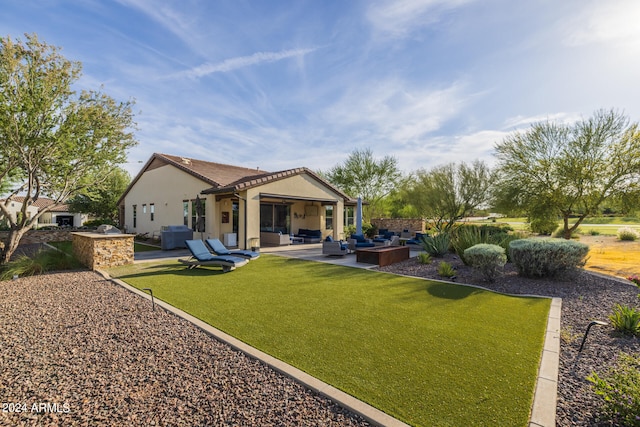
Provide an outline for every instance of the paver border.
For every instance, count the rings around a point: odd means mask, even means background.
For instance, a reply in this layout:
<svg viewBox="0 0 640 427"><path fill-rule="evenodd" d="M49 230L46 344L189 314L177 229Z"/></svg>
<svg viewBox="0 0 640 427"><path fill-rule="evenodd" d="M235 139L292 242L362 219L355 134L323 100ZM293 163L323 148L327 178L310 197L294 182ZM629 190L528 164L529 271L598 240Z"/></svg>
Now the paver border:
<svg viewBox="0 0 640 427"><path fill-rule="evenodd" d="M156 299L155 304L179 317L185 319L216 339L249 356L262 362L268 366L300 383L310 389L328 398L343 407L360 416L373 425L385 427L409 427L409 425L358 399L310 375L305 372L267 354L237 339L191 315L161 300ZM106 279L146 299L151 300L150 295L129 285L122 281L111 277L104 270L94 270Z"/></svg>

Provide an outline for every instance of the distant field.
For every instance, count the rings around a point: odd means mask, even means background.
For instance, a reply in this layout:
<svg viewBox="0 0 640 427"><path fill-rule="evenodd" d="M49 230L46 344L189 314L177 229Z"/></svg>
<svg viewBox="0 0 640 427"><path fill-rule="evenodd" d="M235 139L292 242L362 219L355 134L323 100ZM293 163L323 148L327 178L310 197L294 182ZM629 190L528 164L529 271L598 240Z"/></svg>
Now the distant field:
<svg viewBox="0 0 640 427"><path fill-rule="evenodd" d="M577 232L584 235L595 234L615 236L619 228L624 227L629 227L640 231L640 219L633 217L595 217L585 219L580 225ZM498 219L495 223L488 221L479 221L482 223L507 224L515 230L520 231L528 230L529 225L526 217L506 217ZM562 227L562 221L558 221L559 227Z"/></svg>

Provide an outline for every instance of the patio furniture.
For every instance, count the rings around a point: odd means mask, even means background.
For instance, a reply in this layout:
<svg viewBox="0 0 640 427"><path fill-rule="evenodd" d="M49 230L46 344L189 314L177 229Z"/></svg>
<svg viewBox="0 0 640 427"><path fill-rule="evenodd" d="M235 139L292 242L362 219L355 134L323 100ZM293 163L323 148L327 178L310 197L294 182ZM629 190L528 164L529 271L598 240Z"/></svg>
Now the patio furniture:
<svg viewBox="0 0 640 427"><path fill-rule="evenodd" d="M242 258L234 256L216 256L210 253L204 243L200 240L185 240L185 243L193 256L187 259L178 259L179 262L186 265L191 269L201 266L216 266L221 267L224 273L234 270L237 267L243 266L249 262L246 258Z"/></svg>
<svg viewBox="0 0 640 427"><path fill-rule="evenodd" d="M334 241L329 235L323 243L322 251L323 255L334 256L344 256L350 252L348 244L341 241Z"/></svg>
<svg viewBox="0 0 640 427"><path fill-rule="evenodd" d="M260 239L261 243L265 246L279 246L288 245L291 243L289 234L283 234L280 232L260 232Z"/></svg>
<svg viewBox="0 0 640 427"><path fill-rule="evenodd" d="M366 239L363 235L359 234L352 234L348 242L348 246L350 250L355 251L360 248L364 248L375 247L375 245L370 239Z"/></svg>
<svg viewBox="0 0 640 427"><path fill-rule="evenodd" d="M208 247L217 255L222 256L227 255L236 256L250 260L259 258L260 254L256 252L248 250L235 250L231 251L218 239L206 239L205 242Z"/></svg>
<svg viewBox="0 0 640 427"><path fill-rule="evenodd" d="M380 246L382 247L366 248L361 248L356 251L356 261L361 263L376 264L381 267L405 260L409 259L410 253L409 247L405 246Z"/></svg>

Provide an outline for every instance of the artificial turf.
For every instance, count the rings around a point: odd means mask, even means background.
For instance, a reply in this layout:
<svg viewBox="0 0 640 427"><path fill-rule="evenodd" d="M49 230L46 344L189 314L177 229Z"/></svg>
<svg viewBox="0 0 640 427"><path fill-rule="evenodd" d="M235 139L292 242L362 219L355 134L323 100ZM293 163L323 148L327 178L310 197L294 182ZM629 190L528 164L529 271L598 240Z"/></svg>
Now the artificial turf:
<svg viewBox="0 0 640 427"><path fill-rule="evenodd" d="M359 269L267 255L225 275L216 269L200 268L192 270L173 262L138 264L108 270L110 274L138 288L152 288L154 295L239 339L300 369L412 425L431 426L487 425L526 426L528 421L550 303L548 299L505 296L475 288L405 277Z"/></svg>

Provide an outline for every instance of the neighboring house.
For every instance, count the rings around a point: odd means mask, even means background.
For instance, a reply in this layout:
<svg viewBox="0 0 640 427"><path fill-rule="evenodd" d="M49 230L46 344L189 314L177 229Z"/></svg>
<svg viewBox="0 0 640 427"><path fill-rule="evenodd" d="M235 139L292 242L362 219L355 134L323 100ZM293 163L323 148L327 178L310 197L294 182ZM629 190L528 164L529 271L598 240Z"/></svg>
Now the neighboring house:
<svg viewBox="0 0 640 427"><path fill-rule="evenodd" d="M88 217L86 214L69 212L69 209L66 203L52 208L46 212L38 219L37 228L49 226L74 227L80 227L86 222ZM30 219L43 209L54 204L54 200L41 197L27 207L27 214ZM14 220L20 211L21 212L25 197L17 196L11 199L7 207ZM6 221L0 212L0 223L6 223ZM0 203L6 203L6 200L0 200Z"/></svg>
<svg viewBox="0 0 640 427"><path fill-rule="evenodd" d="M249 247L259 238L262 245L273 244L289 244L289 234L297 234L300 229L319 230L322 238L330 235L335 238L343 238L344 223L352 224L355 201L308 168L297 168L274 173L177 156L154 153L118 201L121 224L126 232L159 237L164 226L184 225L203 234L195 233L197 237L218 238L230 246ZM201 230L196 230L199 217L196 208L196 199L200 199L202 204Z"/></svg>

